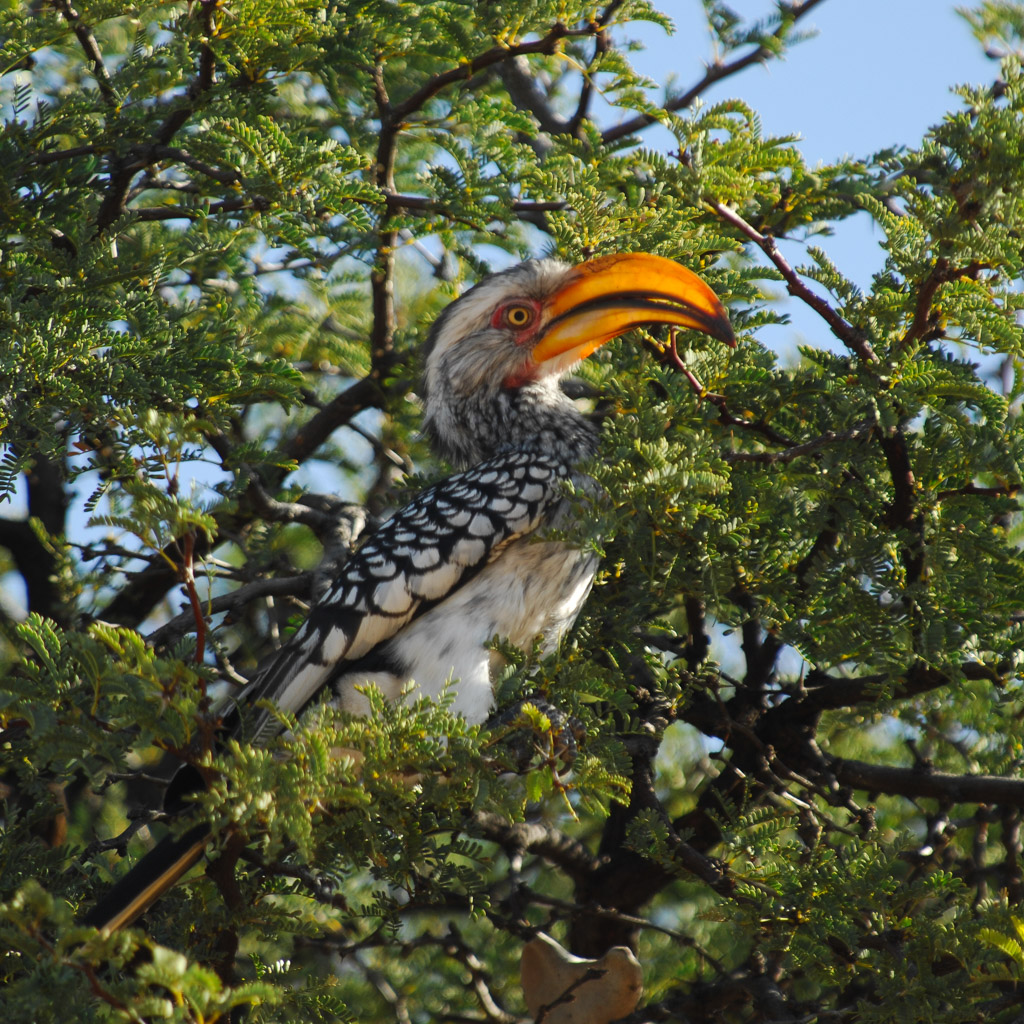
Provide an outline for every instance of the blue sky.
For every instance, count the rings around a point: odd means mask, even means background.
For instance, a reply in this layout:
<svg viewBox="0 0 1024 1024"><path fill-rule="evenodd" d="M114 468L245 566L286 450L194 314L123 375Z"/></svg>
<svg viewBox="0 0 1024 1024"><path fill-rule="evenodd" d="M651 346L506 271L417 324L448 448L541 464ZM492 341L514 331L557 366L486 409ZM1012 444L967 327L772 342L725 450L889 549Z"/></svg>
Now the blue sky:
<svg viewBox="0 0 1024 1024"><path fill-rule="evenodd" d="M714 101L738 94L761 113L766 133L801 133L801 147L810 162L825 161L847 154L862 155L891 144L918 141L928 127L940 119L951 103L950 86L963 82L991 82L999 65L985 57L963 18L955 13L956 4L947 0L826 0L798 26L817 30L817 37L797 44L783 61L752 69L711 89L706 96ZM676 33L671 38L652 25L628 32L648 47L641 68L653 78L663 82L673 72L684 86L699 77L701 59L710 51L699 0L676 0L659 6L676 21ZM768 0L732 0L730 7L745 18L757 18L772 8Z"/></svg>

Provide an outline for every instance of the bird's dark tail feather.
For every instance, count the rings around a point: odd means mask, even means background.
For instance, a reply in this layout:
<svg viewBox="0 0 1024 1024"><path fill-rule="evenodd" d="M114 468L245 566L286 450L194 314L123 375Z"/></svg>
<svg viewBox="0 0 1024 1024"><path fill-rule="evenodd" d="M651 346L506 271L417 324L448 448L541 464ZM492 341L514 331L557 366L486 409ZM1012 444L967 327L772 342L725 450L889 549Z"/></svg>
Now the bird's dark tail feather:
<svg viewBox="0 0 1024 1024"><path fill-rule="evenodd" d="M102 929L115 930L132 922L150 906L199 860L211 836L209 826L205 823L196 825L180 836L166 836L119 881L102 898L82 919L82 923Z"/></svg>

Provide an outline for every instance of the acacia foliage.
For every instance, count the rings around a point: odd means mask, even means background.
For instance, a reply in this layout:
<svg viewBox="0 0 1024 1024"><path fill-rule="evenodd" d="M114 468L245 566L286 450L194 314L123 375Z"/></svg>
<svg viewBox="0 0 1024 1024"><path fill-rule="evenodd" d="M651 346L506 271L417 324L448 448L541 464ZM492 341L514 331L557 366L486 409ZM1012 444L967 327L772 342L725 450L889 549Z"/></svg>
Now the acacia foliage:
<svg viewBox="0 0 1024 1024"><path fill-rule="evenodd" d="M21 494L29 515L0 520L5 567L22 576L31 614L4 618L2 908L4 1019L208 1021L242 1010L248 1020L523 1020L516 964L522 944L540 926L583 955L634 944L645 967L646 994L634 1021L1012 1021L1019 1012L1023 958L1020 506L1024 86L1020 5L990 2L967 16L1000 62L991 82L958 90L955 109L919 143L809 170L792 138L768 138L743 100L697 105L708 84L783 53L819 0L778 4L753 26L704 0L719 55L692 89L653 99L624 42L635 19L665 20L646 4L218 0L140 5L7 2L0 14L0 164L3 495ZM430 705L378 706L366 721L322 711L268 750L210 750L210 702L270 653L360 536L422 480L397 481L401 469L440 474L418 436L417 345L437 310L490 267L542 251L572 260L625 249L658 252L698 269L728 303L740 343L734 354L689 337L632 336L580 368L605 430L593 473L612 500L587 508L575 539L602 551L603 570L585 613L558 656L511 651L499 703L536 691L587 727L570 775L552 756L543 712L519 722L535 749L531 770L512 777L501 737ZM197 810L218 826L220 859L166 896L138 927L100 938L73 922L124 865L103 843L153 798L142 777L167 750L203 766L214 781ZM827 257L830 226L854 215L871 217L884 241L885 265L863 292ZM819 318L797 358L780 358L759 339L784 319L783 288ZM673 153L644 149L645 128L657 121L674 135ZM120 845L135 859L164 825L155 819Z"/></svg>

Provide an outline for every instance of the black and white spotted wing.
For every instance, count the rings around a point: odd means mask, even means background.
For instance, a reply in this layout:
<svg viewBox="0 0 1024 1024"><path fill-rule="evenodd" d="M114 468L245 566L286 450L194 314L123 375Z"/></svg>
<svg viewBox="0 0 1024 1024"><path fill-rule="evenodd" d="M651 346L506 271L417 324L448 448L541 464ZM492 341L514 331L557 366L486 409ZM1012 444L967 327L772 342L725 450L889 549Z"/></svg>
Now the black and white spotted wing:
<svg viewBox="0 0 1024 1024"><path fill-rule="evenodd" d="M289 712L301 711L327 682L341 661L357 660L401 630L420 613L444 600L486 566L509 541L537 529L551 505L559 499L561 483L571 470L566 463L542 453L513 450L493 457L424 491L382 525L375 535L352 556L335 582L291 640L241 697L247 706L264 699ZM277 722L265 709L245 714L250 742L264 742L277 731Z"/></svg>

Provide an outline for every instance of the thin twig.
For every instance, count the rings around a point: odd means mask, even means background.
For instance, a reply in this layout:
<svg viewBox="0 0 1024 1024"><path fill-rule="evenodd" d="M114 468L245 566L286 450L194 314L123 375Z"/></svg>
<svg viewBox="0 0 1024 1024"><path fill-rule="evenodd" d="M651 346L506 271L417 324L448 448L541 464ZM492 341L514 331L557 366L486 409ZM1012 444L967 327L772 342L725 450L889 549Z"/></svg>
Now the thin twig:
<svg viewBox="0 0 1024 1024"><path fill-rule="evenodd" d="M845 320L823 299L811 290L803 281L781 253L774 238L758 231L732 209L717 201L710 201L709 206L725 221L741 231L744 235L760 247L779 271L786 283L788 292L811 306L828 324L834 335L865 362L871 364L878 364L878 358L863 333Z"/></svg>
<svg viewBox="0 0 1024 1024"><path fill-rule="evenodd" d="M186 591L195 625L196 637L196 646L194 661L198 664L202 664L205 652L206 630L206 621L196 588L193 570L193 564L195 549L195 531L189 531L183 538L183 555L180 572L182 581Z"/></svg>
<svg viewBox="0 0 1024 1024"><path fill-rule="evenodd" d="M594 35L600 30L596 24L588 24L576 29L571 29L561 23L557 23L541 38L512 45L496 46L446 71L433 76L405 100L393 107L391 113L396 123L407 118L450 84L468 80L481 71L498 63L509 60L519 55L538 54L550 54L556 51L561 41L566 38Z"/></svg>
<svg viewBox="0 0 1024 1024"><path fill-rule="evenodd" d="M730 410L725 396L707 390L703 384L686 365L678 353L675 327L669 330L669 343L667 348L654 347L659 356L670 364L683 375L699 399L709 402L719 410L719 421L728 426L735 426L758 433L772 443L790 447L797 445L796 441L778 432L763 420L752 420L733 414Z"/></svg>
<svg viewBox="0 0 1024 1024"><path fill-rule="evenodd" d="M291 576L257 580L210 600L206 608L210 615L232 611L254 600L270 596L291 595L308 596L317 573L312 570ZM190 607L148 635L145 640L149 646L156 648L165 647L189 631L195 619L194 608Z"/></svg>
<svg viewBox="0 0 1024 1024"><path fill-rule="evenodd" d="M143 222L149 222L199 218L218 214L248 210L260 212L269 209L269 203L260 197L249 199L233 199L213 202L193 207L171 206L150 207L127 210L129 216Z"/></svg>
<svg viewBox="0 0 1024 1024"><path fill-rule="evenodd" d="M71 27L92 67L100 92L108 106L116 109L121 102L114 88L97 42L91 27L81 20L81 16L71 5L70 0L55 0L55 7Z"/></svg>
<svg viewBox="0 0 1024 1024"><path fill-rule="evenodd" d="M389 208L410 212L421 212L451 216L451 211L430 197L411 195L385 191L384 200ZM526 200L514 200L510 206L515 213L540 213L566 210L570 207L565 200L542 201Z"/></svg>
<svg viewBox="0 0 1024 1024"><path fill-rule="evenodd" d="M470 975L471 983L488 1021L492 1021L498 1024L516 1024L517 1018L499 1005L491 990L490 977L483 963L463 939L454 921L448 924L448 932L443 949L447 955L461 964Z"/></svg>
<svg viewBox="0 0 1024 1024"><path fill-rule="evenodd" d="M989 268L989 264L979 261L974 261L963 267L953 267L945 257L939 257L919 287L914 315L910 327L900 342L900 347L905 348L925 337L928 333L936 328L936 321L932 314L932 303L941 285L965 278L976 280L982 270Z"/></svg>
<svg viewBox="0 0 1024 1024"><path fill-rule="evenodd" d="M875 427L875 423L866 423L841 431L829 431L809 441L778 451L746 452L728 452L723 456L726 462L753 462L769 464L790 462L804 455L812 453L835 443L853 440L869 434Z"/></svg>
<svg viewBox="0 0 1024 1024"><path fill-rule="evenodd" d="M607 28L623 0L612 0L601 14L596 23L599 28L595 38L594 52L591 63L595 63L600 57L610 49L610 42ZM584 73L577 109L568 123L568 131L574 136L578 131L583 120L588 116L591 103L594 93L594 84L592 76L588 73Z"/></svg>

